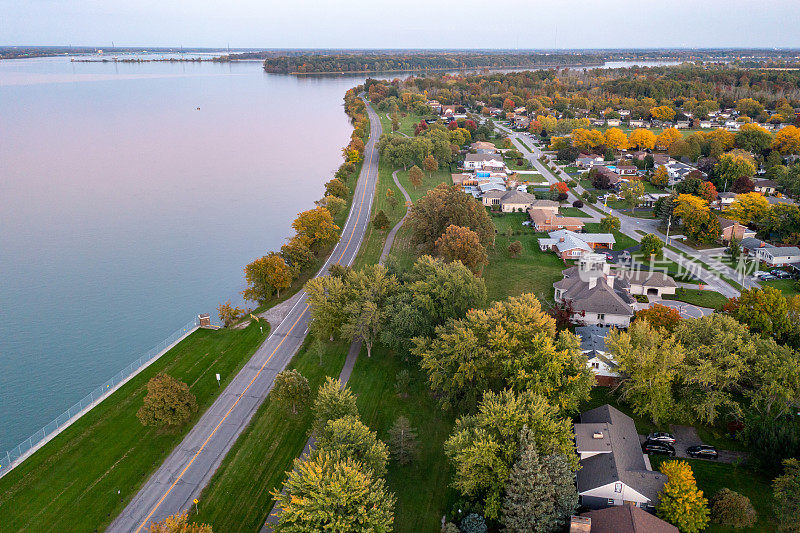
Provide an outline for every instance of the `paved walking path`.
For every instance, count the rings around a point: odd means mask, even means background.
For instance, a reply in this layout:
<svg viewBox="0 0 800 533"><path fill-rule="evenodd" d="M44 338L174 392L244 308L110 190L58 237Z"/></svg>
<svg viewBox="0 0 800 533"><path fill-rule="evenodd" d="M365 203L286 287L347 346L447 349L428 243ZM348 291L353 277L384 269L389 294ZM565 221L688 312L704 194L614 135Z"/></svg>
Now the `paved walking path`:
<svg viewBox="0 0 800 533"><path fill-rule="evenodd" d="M387 259L397 233L409 215L410 213L410 209L411 199L408 193L398 180L397 175L398 170L396 170L391 174L396 185L404 196L408 207L406 212L399 222L393 227L387 236L380 258L380 263L384 264Z"/></svg>
<svg viewBox="0 0 800 533"><path fill-rule="evenodd" d="M310 309L302 292L297 301L253 356L204 414L184 439L172 452L152 477L148 480L123 511L107 529L111 532L145 532L151 523L191 507L193 499L198 497L229 450L272 388L275 375L284 369L306 338ZM316 276L327 275L328 266L335 263L350 265L354 261L370 221L370 214L377 178L378 151L377 141L381 131L380 122L374 110L368 104L367 109L370 120L370 136L365 148L364 162L354 193L354 202L338 243Z"/></svg>

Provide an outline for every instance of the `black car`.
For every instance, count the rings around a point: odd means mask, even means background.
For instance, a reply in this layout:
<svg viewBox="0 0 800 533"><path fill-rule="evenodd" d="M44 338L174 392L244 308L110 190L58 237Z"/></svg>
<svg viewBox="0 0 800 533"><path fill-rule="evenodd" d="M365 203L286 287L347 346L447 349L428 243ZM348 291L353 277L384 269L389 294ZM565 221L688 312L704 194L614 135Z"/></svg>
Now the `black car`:
<svg viewBox="0 0 800 533"><path fill-rule="evenodd" d="M664 432L654 432L647 436L647 441L654 441L666 443L671 445L675 444L676 440L672 434Z"/></svg>
<svg viewBox="0 0 800 533"><path fill-rule="evenodd" d="M642 451L648 455L653 454L662 455L675 456L675 450L673 446L664 442L654 441L646 441L642 446Z"/></svg>
<svg viewBox="0 0 800 533"><path fill-rule="evenodd" d="M710 445L698 445L687 448L687 455L690 457L695 458L718 459L718 453L715 447Z"/></svg>

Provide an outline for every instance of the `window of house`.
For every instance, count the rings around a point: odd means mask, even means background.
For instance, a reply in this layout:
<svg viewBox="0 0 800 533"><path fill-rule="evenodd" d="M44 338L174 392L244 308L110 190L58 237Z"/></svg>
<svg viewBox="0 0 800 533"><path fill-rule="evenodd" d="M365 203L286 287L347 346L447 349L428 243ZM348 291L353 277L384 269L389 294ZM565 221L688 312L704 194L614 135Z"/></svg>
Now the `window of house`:
<svg viewBox="0 0 800 533"><path fill-rule="evenodd" d="M593 362L592 364L592 368L599 369L599 363L597 362Z"/></svg>
<svg viewBox="0 0 800 533"><path fill-rule="evenodd" d="M604 314L602 313L598 313L597 315L597 319L600 320L604 320Z"/></svg>
<svg viewBox="0 0 800 533"><path fill-rule="evenodd" d="M622 491L622 483L615 483L615 492L617 493L621 493Z"/></svg>
<svg viewBox="0 0 800 533"><path fill-rule="evenodd" d="M607 499L607 504L609 505L613 505L615 504L615 500L611 498Z"/></svg>

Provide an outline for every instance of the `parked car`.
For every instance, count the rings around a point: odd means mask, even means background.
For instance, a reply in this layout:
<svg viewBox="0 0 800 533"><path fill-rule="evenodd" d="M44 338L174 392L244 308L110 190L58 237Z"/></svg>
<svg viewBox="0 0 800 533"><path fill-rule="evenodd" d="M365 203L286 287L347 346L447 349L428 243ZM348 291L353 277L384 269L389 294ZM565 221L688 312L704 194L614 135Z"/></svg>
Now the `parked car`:
<svg viewBox="0 0 800 533"><path fill-rule="evenodd" d="M770 272L773 276L774 276L779 279L788 279L792 277L792 274L788 272L781 270L774 270Z"/></svg>
<svg viewBox="0 0 800 533"><path fill-rule="evenodd" d="M642 446L642 452L649 455L653 454L662 455L675 456L675 450L673 446L669 444L664 442L654 441L646 441Z"/></svg>
<svg viewBox="0 0 800 533"><path fill-rule="evenodd" d="M671 445L675 444L676 440L672 434L664 432L655 432L648 435L647 440L650 441L654 441L666 443Z"/></svg>
<svg viewBox="0 0 800 533"><path fill-rule="evenodd" d="M778 278L772 274L766 273L758 276L758 279L762 281L768 281L775 280Z"/></svg>
<svg viewBox="0 0 800 533"><path fill-rule="evenodd" d="M606 260L612 261L614 260L614 256L612 254L608 253L605 254Z"/></svg>
<svg viewBox="0 0 800 533"><path fill-rule="evenodd" d="M758 271L753 272L753 277L759 277L763 275L769 274L769 272L757 270Z"/></svg>
<svg viewBox="0 0 800 533"><path fill-rule="evenodd" d="M718 459L718 453L715 447L711 445L698 445L687 448L687 455L690 457L695 458Z"/></svg>

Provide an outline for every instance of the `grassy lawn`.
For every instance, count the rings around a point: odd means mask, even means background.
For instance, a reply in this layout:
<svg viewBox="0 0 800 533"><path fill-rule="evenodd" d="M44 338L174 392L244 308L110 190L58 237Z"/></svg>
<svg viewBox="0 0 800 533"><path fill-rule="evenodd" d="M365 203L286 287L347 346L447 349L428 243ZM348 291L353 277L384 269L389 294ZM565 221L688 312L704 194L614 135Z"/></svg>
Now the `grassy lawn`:
<svg viewBox="0 0 800 533"><path fill-rule="evenodd" d="M585 218L591 216L586 213L578 208L572 207L561 207L558 213L566 217L574 217Z"/></svg>
<svg viewBox="0 0 800 533"><path fill-rule="evenodd" d="M268 335L269 327L262 333L256 323L244 329L198 330L147 368L0 480L0 513L3 531L50 531L59 524L61 530L92 531L102 530L116 517L144 483L191 428ZM187 384L197 400L198 412L183 426L175 430L163 430L142 426L136 417L146 391L147 380L162 371ZM215 381L216 372L222 376L221 387Z"/></svg>
<svg viewBox="0 0 800 533"><path fill-rule="evenodd" d="M401 111L398 115L400 123L400 130L394 133L401 133L414 137L414 128L423 118L433 118L433 116L423 116L412 113L408 113L404 118ZM390 112L375 110L379 116L382 127L384 133L388 133L392 132L391 125Z"/></svg>
<svg viewBox="0 0 800 533"><path fill-rule="evenodd" d="M406 361L382 347L376 347L371 358L367 358L364 349L360 355L348 385L358 397L357 403L362 420L384 440L388 438L388 431L399 416L406 416L417 431L420 452L417 460L409 465L401 465L394 461L390 461L386 478L389 489L397 496L394 530L399 533L412 533L422 531L439 531L441 517L457 498L455 491L449 487L451 472L443 451L443 443L451 432L454 421L453 417L439 408L429 389L426 378L415 361ZM412 377L407 398L400 398L395 391L396 376L401 369L407 369Z"/></svg>
<svg viewBox="0 0 800 533"><path fill-rule="evenodd" d="M283 406L272 402L269 395L227 455L200 497L199 513L192 516L194 521L212 524L215 531L258 531L266 519L274 503L270 490L279 490L295 458L299 456L307 440L312 418L310 407L295 415L290 415ZM294 368L308 379L312 392L312 398L306 406L313 406L313 397L326 376L339 376L349 345L345 343L330 343L326 347L321 366L319 356L307 341L287 367Z"/></svg>
<svg viewBox="0 0 800 533"><path fill-rule="evenodd" d="M800 294L800 291L797 286L798 281L793 279L783 279L779 280L775 280L771 281L761 282L762 286L767 286L775 288L781 291L783 295L787 297L796 295Z"/></svg>
<svg viewBox="0 0 800 533"><path fill-rule="evenodd" d="M617 210L626 215L641 218L646 218L651 219L655 218L654 213L652 208L648 208L638 207L631 211L629 205L621 200L613 200L607 202L607 206L613 209Z"/></svg>
<svg viewBox="0 0 800 533"><path fill-rule="evenodd" d="M527 151L532 152L533 152L532 148L520 137L517 138L518 141Z"/></svg>
<svg viewBox="0 0 800 533"><path fill-rule="evenodd" d="M710 498L722 488L728 488L747 496L754 506L758 514L758 522L754 527L745 529L735 529L712 524L704 531L712 533L718 533L738 531L745 532L772 532L778 530L772 510L773 503L772 490L770 485L771 481L758 471L744 466L739 466L698 459L683 459L691 465L697 482L698 488L702 490L704 497ZM660 456L650 456L651 465L655 471L662 463L670 459Z"/></svg>
<svg viewBox="0 0 800 533"><path fill-rule="evenodd" d="M527 170L532 168L532 165L529 164L524 160L522 165L517 164L517 159L510 159L504 158L505 163L507 167L511 170Z"/></svg>
<svg viewBox="0 0 800 533"><path fill-rule="evenodd" d="M552 252L542 252L538 246L538 237L543 236L521 225L526 218L526 214L505 214L507 215L491 217L498 232L494 248L489 250L489 264L485 269L483 275L486 282L489 300L498 300L528 292L533 292L545 307L553 304L553 283L563 278L560 272L568 266ZM507 251L509 243L518 240L522 243L523 251L518 258L511 257ZM509 227L515 233L509 238L504 235Z"/></svg>
<svg viewBox="0 0 800 533"><path fill-rule="evenodd" d="M727 302L727 298L720 294L712 290L687 289L679 287L675 295L664 295L663 299L682 301L693 305L715 309L719 309Z"/></svg>

